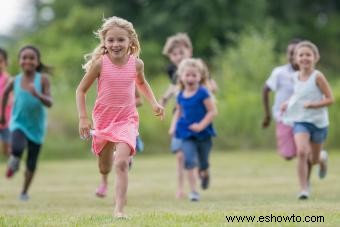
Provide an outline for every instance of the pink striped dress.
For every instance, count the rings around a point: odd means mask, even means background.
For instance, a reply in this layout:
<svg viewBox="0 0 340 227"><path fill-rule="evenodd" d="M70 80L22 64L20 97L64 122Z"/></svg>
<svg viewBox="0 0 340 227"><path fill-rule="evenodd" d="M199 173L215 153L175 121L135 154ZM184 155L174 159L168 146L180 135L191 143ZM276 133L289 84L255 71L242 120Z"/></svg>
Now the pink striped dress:
<svg viewBox="0 0 340 227"><path fill-rule="evenodd" d="M136 57L130 55L127 63L121 67L113 64L107 55L103 55L102 60L102 67L100 75L98 79L97 96L92 114L92 118L94 123L94 129L92 143L92 150L97 156L101 152L107 142L123 142L129 145L131 149L130 155L135 155L136 139L138 131L139 118L135 103L135 82L137 73L136 70Z"/></svg>
<svg viewBox="0 0 340 227"><path fill-rule="evenodd" d="M12 94L11 93L7 102L7 106L5 108L5 116L6 122L4 125L0 125L0 129L3 129L8 128L10 120L11 115L12 103L13 102L12 98ZM9 77L10 76L5 73L0 73L0 105L2 105L2 101L5 89L6 86L9 78Z"/></svg>

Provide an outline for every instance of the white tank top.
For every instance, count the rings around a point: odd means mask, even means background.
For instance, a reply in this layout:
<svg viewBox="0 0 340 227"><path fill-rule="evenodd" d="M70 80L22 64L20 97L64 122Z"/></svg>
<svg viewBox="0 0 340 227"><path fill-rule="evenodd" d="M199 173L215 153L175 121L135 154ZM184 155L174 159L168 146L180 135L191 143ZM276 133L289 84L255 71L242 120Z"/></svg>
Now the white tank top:
<svg viewBox="0 0 340 227"><path fill-rule="evenodd" d="M288 123L299 122L306 122L314 124L316 127L321 128L327 127L329 124L329 120L327 107L315 108L305 108L304 104L308 102L316 102L320 101L325 98L323 94L317 85L316 80L317 74L321 73L315 69L306 81L299 80L299 72L296 72L293 77L294 83L294 92L288 103L287 109L283 116L284 122Z"/></svg>

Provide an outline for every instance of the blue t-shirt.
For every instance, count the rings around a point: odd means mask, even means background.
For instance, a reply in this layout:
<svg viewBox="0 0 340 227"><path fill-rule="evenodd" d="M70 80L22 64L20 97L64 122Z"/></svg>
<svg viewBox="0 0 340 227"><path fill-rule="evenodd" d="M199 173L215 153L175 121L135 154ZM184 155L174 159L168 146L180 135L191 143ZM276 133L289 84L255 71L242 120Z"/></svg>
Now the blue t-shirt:
<svg viewBox="0 0 340 227"><path fill-rule="evenodd" d="M211 97L207 89L201 86L200 86L196 93L190 97L183 97L183 91L178 94L177 98L177 102L180 107L181 111L181 115L178 120L176 126L176 137L182 139L194 138L198 139L202 139L216 135L215 131L211 122L206 128L199 132L195 132L189 129L189 126L194 123L198 123L206 116L207 110L204 104L204 100Z"/></svg>

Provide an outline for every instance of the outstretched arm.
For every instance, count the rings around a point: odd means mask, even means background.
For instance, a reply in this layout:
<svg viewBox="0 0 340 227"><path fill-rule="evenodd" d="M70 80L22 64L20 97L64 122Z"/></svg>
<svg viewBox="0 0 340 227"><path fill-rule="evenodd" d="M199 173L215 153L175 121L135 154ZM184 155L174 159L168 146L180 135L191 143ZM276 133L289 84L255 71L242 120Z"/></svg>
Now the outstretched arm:
<svg viewBox="0 0 340 227"><path fill-rule="evenodd" d="M1 113L0 119L0 123L1 125L5 124L6 121L5 116L5 110L8 100L10 92L13 90L13 80L9 81L5 88L5 90L3 94L1 106L1 108L0 115Z"/></svg>
<svg viewBox="0 0 340 227"><path fill-rule="evenodd" d="M77 88L76 93L76 101L78 113L79 121L79 133L81 138L85 139L89 137L90 135L91 123L88 117L86 107L86 94L88 90L98 76L99 76L101 67L101 59L96 60L98 61L94 61L93 65L91 67L88 72L86 72L83 78Z"/></svg>
<svg viewBox="0 0 340 227"><path fill-rule="evenodd" d="M175 112L172 118L171 124L169 130L169 135L173 136L175 132L176 128L176 124L181 114L180 106L177 103L176 107Z"/></svg>
<svg viewBox="0 0 340 227"><path fill-rule="evenodd" d="M172 84L170 84L165 92L162 97L160 101L160 104L165 107L166 105L172 96L173 97L175 95L178 89L176 85Z"/></svg>
<svg viewBox="0 0 340 227"><path fill-rule="evenodd" d="M150 86L146 80L144 74L144 64L142 60L138 59L137 58L136 63L137 76L136 83L138 88L141 93L145 96L147 100L152 106L155 116L160 116L161 119L163 119L164 115L164 108L157 102L153 92Z"/></svg>
<svg viewBox="0 0 340 227"><path fill-rule="evenodd" d="M266 85L264 85L262 92L262 98L264 109L265 114L262 125L263 128L267 128L270 124L271 119L271 115L269 105L269 92L272 90Z"/></svg>

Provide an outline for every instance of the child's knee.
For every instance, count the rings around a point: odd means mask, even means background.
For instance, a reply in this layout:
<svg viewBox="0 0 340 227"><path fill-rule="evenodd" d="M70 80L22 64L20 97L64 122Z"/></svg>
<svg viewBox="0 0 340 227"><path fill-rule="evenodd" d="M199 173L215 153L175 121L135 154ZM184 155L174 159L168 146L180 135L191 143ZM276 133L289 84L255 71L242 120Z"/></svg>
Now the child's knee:
<svg viewBox="0 0 340 227"><path fill-rule="evenodd" d="M117 159L119 160L115 160L114 167L115 165L115 170L118 171L127 171L128 167L128 160L122 159Z"/></svg>
<svg viewBox="0 0 340 227"><path fill-rule="evenodd" d="M310 148L309 150L307 147L302 147L297 149L297 154L298 158L303 159L307 159L310 152Z"/></svg>
<svg viewBox="0 0 340 227"><path fill-rule="evenodd" d="M111 167L101 166L99 168L100 173L104 175L106 175L110 173L111 169Z"/></svg>
<svg viewBox="0 0 340 227"><path fill-rule="evenodd" d="M186 159L184 163L184 166L186 170L190 170L196 167L196 161L192 158L188 159Z"/></svg>

